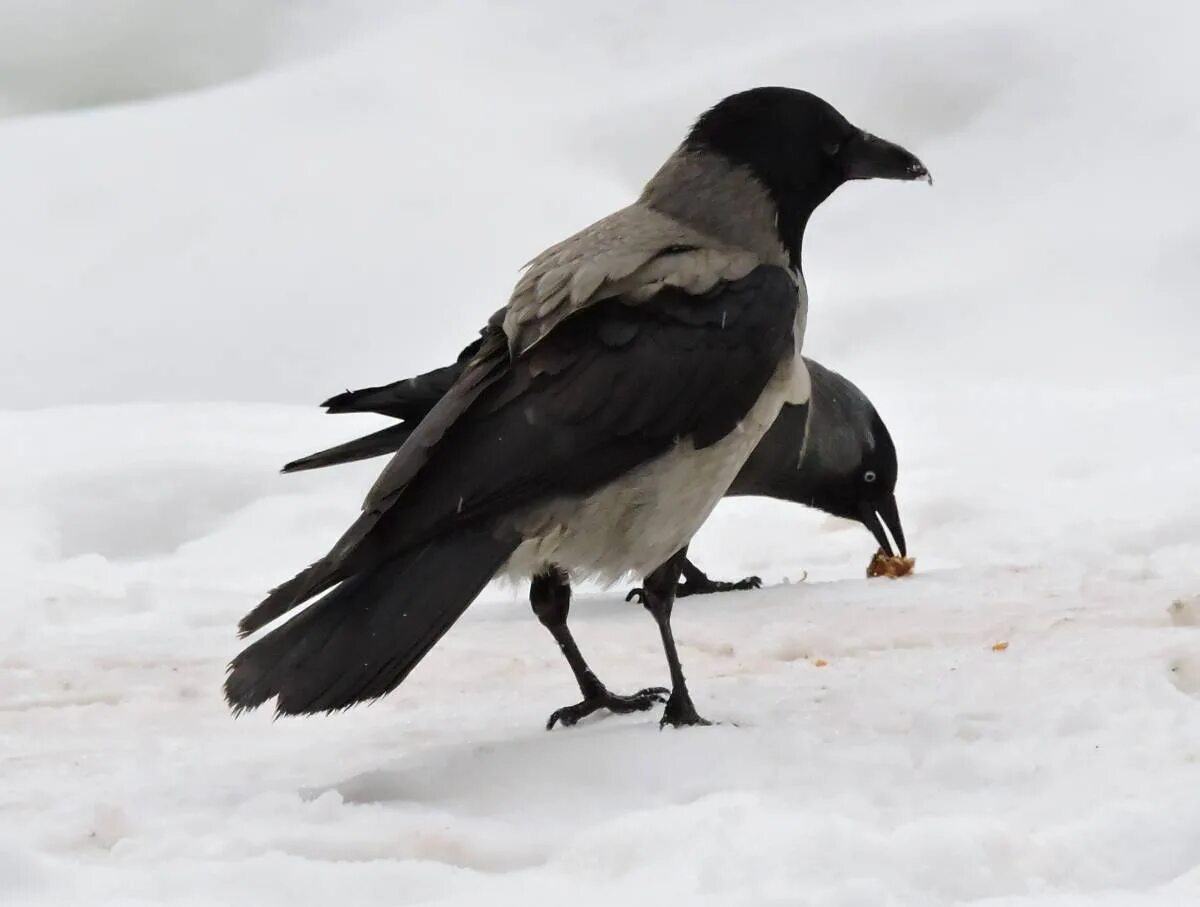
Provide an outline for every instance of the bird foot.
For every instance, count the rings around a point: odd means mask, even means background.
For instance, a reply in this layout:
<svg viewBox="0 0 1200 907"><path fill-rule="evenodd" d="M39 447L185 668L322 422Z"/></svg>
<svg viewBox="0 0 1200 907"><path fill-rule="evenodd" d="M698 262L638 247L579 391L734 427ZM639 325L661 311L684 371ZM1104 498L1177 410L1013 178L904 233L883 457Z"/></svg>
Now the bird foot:
<svg viewBox="0 0 1200 907"><path fill-rule="evenodd" d="M734 591L744 591L762 588L762 579L756 576L752 576L736 581L728 581L712 580L706 577L698 580L682 581L677 584L676 593L676 598L685 597L692 595ZM645 605L645 590L641 587L630 589L625 598L627 602L636 601Z"/></svg>
<svg viewBox="0 0 1200 907"><path fill-rule="evenodd" d="M682 694L672 693L668 700L662 717L660 721L660 729L670 726L675 728L693 726L710 726L714 723L703 718L697 712L688 693L685 689Z"/></svg>
<svg viewBox="0 0 1200 907"><path fill-rule="evenodd" d="M737 581L728 581L712 580L707 577L697 580L691 580L679 583L676 592L677 598L691 595L733 591L743 591L761 588L762 580L756 576L751 576Z"/></svg>
<svg viewBox="0 0 1200 907"><path fill-rule="evenodd" d="M617 714L623 714L648 710L656 704L667 701L669 690L660 687L646 688L630 696L623 696L611 693L602 687L579 703L558 709L551 714L545 728L550 731L557 723L567 727L575 725L578 721L599 710L604 709Z"/></svg>

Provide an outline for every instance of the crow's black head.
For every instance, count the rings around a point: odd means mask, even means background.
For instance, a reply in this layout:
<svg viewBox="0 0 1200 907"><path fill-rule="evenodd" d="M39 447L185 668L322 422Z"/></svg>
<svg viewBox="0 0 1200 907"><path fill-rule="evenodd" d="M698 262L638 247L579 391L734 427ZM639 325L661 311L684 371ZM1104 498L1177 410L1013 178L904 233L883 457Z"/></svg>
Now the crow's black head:
<svg viewBox="0 0 1200 907"><path fill-rule="evenodd" d="M894 494L898 471L896 449L887 428L877 413L873 413L869 437L864 439L861 462L850 473L836 473L809 468L803 478L808 504L833 515L860 522L869 529L885 553L906 555L906 543ZM885 526L895 543L895 552L884 530Z"/></svg>
<svg viewBox="0 0 1200 907"><path fill-rule="evenodd" d="M884 178L905 180L930 179L928 171L915 156L899 146L876 137L856 127L827 102L809 92L781 87L754 88L725 98L698 119L685 142L685 148L719 153L731 162L748 167L771 194L778 209L780 235L794 262L798 263L803 230L812 211L840 185L850 179Z"/></svg>

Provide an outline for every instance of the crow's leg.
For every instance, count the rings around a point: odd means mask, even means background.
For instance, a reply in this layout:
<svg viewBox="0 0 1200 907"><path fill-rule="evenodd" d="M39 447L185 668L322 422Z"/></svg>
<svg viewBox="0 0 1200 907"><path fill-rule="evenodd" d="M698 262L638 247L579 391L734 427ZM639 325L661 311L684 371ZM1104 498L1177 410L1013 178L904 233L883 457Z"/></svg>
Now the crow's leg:
<svg viewBox="0 0 1200 907"><path fill-rule="evenodd" d="M676 597L685 597L690 595L732 591L740 591L761 588L762 580L756 576L750 576L737 581L728 581L712 580L688 559L684 558L682 565L682 577L687 582L680 582L677 587Z"/></svg>
<svg viewBox="0 0 1200 907"><path fill-rule="evenodd" d="M736 581L728 581L712 580L686 557L682 564L682 579L687 582L679 581L676 588L676 597L685 597L691 595L733 591L742 591L760 588L762 583L760 577L752 576ZM645 589L637 586L626 595L626 601L635 601L645 604Z"/></svg>
<svg viewBox="0 0 1200 907"><path fill-rule="evenodd" d="M622 696L610 693L588 666L580 652L566 623L570 605L571 592L569 579L565 571L555 565L550 565L545 571L534 576L530 588L530 603L537 618L551 633L571 668L583 697L582 702L556 710L550 715L546 727L551 730L557 722L568 727L601 708L616 713L627 713L647 710L657 703L665 701L669 691L664 688L646 688L631 696Z"/></svg>
<svg viewBox="0 0 1200 907"><path fill-rule="evenodd" d="M687 689L670 624L670 619L678 581L687 552L686 546L645 578L643 589L643 604L658 624L670 672L672 688L659 726L671 725L675 727L712 724L697 714Z"/></svg>

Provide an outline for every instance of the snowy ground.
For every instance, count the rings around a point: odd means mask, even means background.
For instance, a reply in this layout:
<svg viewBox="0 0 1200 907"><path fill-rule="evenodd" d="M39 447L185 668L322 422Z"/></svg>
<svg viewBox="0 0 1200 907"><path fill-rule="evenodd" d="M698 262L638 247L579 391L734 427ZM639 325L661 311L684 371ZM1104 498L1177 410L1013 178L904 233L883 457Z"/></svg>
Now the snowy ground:
<svg viewBox="0 0 1200 907"><path fill-rule="evenodd" d="M1200 903L1200 597L1200 368L1197 364L1200 98L1191 45L1200 16L1184 4L953 2L652 4L633 14L607 6L281 2L96 1L94 19L69 14L67 2L0 1L0 241L6 328L0 335L0 466L0 903L18 905L598 904L796 904L853 907L1133 907ZM353 514L373 467L281 478L278 464L379 423L321 416L309 403L345 386L394 378L450 357L503 298L518 264L549 242L629 199L703 105L731 90L766 81L814 87L863 126L914 148L935 172L936 187L849 186L814 217L807 245L812 355L856 380L878 405L901 450L900 505L919 572L898 582L862 578L872 547L865 530L777 503L726 502L696 541L694 558L714 576L763 575L766 590L681 602L675 624L699 709L721 727L659 733L654 715L601 719L547 735L545 715L574 698L570 675L517 589L492 587L395 696L337 717L274 722L264 713L231 720L218 696L235 620L270 586L323 549ZM579 596L572 621L599 674L616 690L666 682L653 622L614 590Z"/></svg>

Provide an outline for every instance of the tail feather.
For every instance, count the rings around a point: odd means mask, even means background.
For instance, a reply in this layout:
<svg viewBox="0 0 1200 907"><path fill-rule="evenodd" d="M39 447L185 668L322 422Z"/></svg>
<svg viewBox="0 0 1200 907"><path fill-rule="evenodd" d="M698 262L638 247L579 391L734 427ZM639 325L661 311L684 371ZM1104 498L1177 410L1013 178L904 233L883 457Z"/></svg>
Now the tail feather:
<svg viewBox="0 0 1200 907"><path fill-rule="evenodd" d="M389 514L409 482L425 467L440 440L465 410L502 375L507 359L507 349L503 335L495 335L474 368L455 381L448 393L440 396L429 414L412 427L412 432L380 475L366 497L361 514L343 534L326 555L275 589L239 623L241 634L247 635L311 598L355 577L372 575L388 558L388 552L409 550L409 546L429 537L423 534L420 514L410 514L411 520L391 519L382 530L379 522Z"/></svg>
<svg viewBox="0 0 1200 907"><path fill-rule="evenodd" d="M399 419L418 421L441 399L459 377L465 367L465 362L460 362L387 385L344 392L328 399L322 404L329 413L372 412Z"/></svg>
<svg viewBox="0 0 1200 907"><path fill-rule="evenodd" d="M517 538L498 538L485 528L434 541L350 578L316 602L242 651L230 664L224 695L235 713L258 707L275 696L277 714L302 714L333 711L385 695L399 685L438 640L462 614L519 543Z"/></svg>
<svg viewBox="0 0 1200 907"><path fill-rule="evenodd" d="M409 423L396 424L362 437L287 463L281 470L285 473L291 473L358 461L396 452L412 431L413 425Z"/></svg>
<svg viewBox="0 0 1200 907"><path fill-rule="evenodd" d="M330 570L326 558L309 566L295 576L269 591L267 597L240 620L238 626L238 637L246 637L299 605L306 600L332 587L342 578Z"/></svg>

